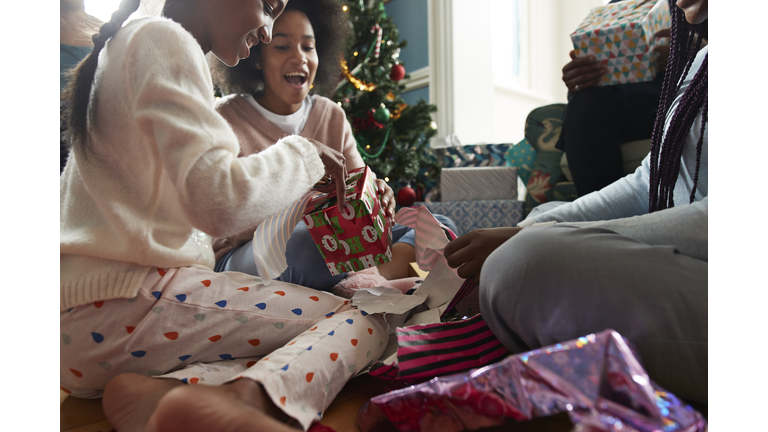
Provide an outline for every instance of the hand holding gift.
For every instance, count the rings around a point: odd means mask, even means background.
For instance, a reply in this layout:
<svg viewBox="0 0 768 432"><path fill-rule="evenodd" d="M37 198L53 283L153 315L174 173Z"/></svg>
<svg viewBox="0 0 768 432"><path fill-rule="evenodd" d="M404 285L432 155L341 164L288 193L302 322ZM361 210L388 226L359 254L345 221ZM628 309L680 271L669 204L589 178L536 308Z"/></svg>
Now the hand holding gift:
<svg viewBox="0 0 768 432"><path fill-rule="evenodd" d="M608 70L604 64L596 59L594 55L590 55L585 57L577 57L576 50L571 50L569 54L571 61L564 66L562 70L563 75L562 78L570 93L573 93L593 86L599 83Z"/></svg>
<svg viewBox="0 0 768 432"><path fill-rule="evenodd" d="M339 203L343 209L346 201L344 192L346 185L344 180L347 178L347 172L345 164L345 158L343 154L331 148L316 140L310 138L306 138L310 143L314 145L318 153L325 168L325 175L316 186L317 190L323 192L335 191L339 199Z"/></svg>
<svg viewBox="0 0 768 432"><path fill-rule="evenodd" d="M604 86L653 80L661 68L657 57L665 51L656 47L669 42L659 37L655 37L659 32L670 27L669 5L666 0L627 0L594 8L570 36L576 53L580 57L592 56L607 67L607 71L595 85ZM584 88L580 82L573 82L573 89L578 90Z"/></svg>
<svg viewBox="0 0 768 432"><path fill-rule="evenodd" d="M376 179L375 181L382 208L385 209L385 213L390 227L394 226L395 222L394 221L396 205L396 202L393 191L386 182L380 179Z"/></svg>
<svg viewBox="0 0 768 432"><path fill-rule="evenodd" d="M346 189L340 194L331 192L312 198L307 205L303 216L310 233L330 272L334 275L352 271L358 271L385 263L390 261L392 256L391 243L391 232L385 211L377 193L377 183L373 173L367 166L350 171L345 180ZM388 203L394 201L390 195ZM341 195L345 200L337 200Z"/></svg>

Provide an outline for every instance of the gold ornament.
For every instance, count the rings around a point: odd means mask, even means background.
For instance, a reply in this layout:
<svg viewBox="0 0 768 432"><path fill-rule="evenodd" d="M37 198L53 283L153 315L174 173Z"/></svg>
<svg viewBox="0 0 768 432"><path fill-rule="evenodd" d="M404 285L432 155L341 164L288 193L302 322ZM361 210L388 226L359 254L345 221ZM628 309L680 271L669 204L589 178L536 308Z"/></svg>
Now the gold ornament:
<svg viewBox="0 0 768 432"><path fill-rule="evenodd" d="M374 91L377 87L377 85L372 83L367 83L355 77L349 70L346 60L340 58L340 63L342 71L348 81L354 85L357 89L361 90L370 91L368 92Z"/></svg>
<svg viewBox="0 0 768 432"><path fill-rule="evenodd" d="M386 99L389 101L393 101L395 99L395 95L391 92L388 92L386 96Z"/></svg>
<svg viewBox="0 0 768 432"><path fill-rule="evenodd" d="M407 108L407 104L403 103L397 106L392 112L391 117L393 120L397 120L400 116L403 109Z"/></svg>

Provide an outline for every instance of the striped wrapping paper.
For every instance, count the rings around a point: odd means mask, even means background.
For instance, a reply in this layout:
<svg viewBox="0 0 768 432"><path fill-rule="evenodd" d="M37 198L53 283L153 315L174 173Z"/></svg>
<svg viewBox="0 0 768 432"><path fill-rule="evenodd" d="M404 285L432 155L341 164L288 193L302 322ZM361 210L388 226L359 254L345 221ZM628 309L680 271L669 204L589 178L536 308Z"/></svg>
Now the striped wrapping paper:
<svg viewBox="0 0 768 432"><path fill-rule="evenodd" d="M441 259L443 250L450 240L457 238L457 235L444 225L439 222L426 207L422 206L407 208L403 208L396 214L396 222L400 224L415 229L415 244L417 263L422 270L429 271L433 266L436 260ZM447 234L450 238L446 237Z"/></svg>
<svg viewBox="0 0 768 432"><path fill-rule="evenodd" d="M293 230L302 218L308 201L321 192L309 191L284 211L268 219L259 225L254 233L254 238L252 243L254 260L260 276L265 284L269 284L273 279L279 277L287 267L287 262L285 256L286 246Z"/></svg>
<svg viewBox="0 0 768 432"><path fill-rule="evenodd" d="M397 329L396 333L399 347L397 351L398 364L389 365L379 364L374 366L369 373L374 376L386 379L400 380L426 378L453 373L482 366L499 361L510 353L492 333L480 314L465 320L452 322L418 325Z"/></svg>
<svg viewBox="0 0 768 432"><path fill-rule="evenodd" d="M380 361L371 366L370 374L380 378L395 380L406 380L432 377L483 366L499 360L510 353L493 334L479 314L464 320L441 323L421 324L395 329L398 344L396 364L386 364ZM431 278L438 280L437 291L428 292L431 298L449 294L446 300L438 300L433 306L448 305L441 319L476 287L473 279L463 280L456 274L456 270L444 265L445 259L443 251L449 240L441 230L442 226L424 206L402 209L397 216L398 223L415 228L417 264L430 273L416 294L426 288ZM451 240L456 238L455 234L445 228ZM440 271L445 274L432 274Z"/></svg>
<svg viewBox="0 0 768 432"><path fill-rule="evenodd" d="M428 296L426 304L429 309L435 309L448 302L452 299L463 283L463 279L457 274L457 270L449 267L442 252L449 241L446 232L451 240L456 236L448 229L437 221L429 210L423 206L401 209L396 216L396 222L415 229L415 236L416 261L419 268L430 273L416 291L415 294Z"/></svg>

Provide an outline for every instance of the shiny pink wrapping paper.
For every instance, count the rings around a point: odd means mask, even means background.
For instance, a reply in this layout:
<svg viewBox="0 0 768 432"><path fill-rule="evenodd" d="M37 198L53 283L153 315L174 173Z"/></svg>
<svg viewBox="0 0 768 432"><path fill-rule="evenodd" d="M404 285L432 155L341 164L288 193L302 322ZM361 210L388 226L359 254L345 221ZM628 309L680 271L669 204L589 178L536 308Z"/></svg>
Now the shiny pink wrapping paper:
<svg viewBox="0 0 768 432"><path fill-rule="evenodd" d="M462 373L436 378L424 383L374 397L358 414L358 424L363 432L384 431L419 432L451 432L477 429L544 417L566 412L578 430L635 432L670 431L704 432L708 426L702 415L651 381L623 337L613 330L606 330L567 342L512 356L494 364Z"/></svg>

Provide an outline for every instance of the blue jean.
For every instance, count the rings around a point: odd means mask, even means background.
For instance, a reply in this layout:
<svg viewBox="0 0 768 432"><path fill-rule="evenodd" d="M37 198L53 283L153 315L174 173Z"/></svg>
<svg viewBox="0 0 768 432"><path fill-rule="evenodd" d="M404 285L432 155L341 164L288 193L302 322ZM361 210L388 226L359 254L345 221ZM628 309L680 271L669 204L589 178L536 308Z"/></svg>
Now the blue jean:
<svg viewBox="0 0 768 432"><path fill-rule="evenodd" d="M306 224L302 221L295 227L291 236L286 245L286 259L288 267L276 280L292 283L324 291L328 291L346 277L346 273L331 275L315 243L310 234ZM236 271L254 275L258 275L258 270L254 262L252 240L224 255L216 264L215 271L219 272L228 271ZM413 229L396 223L392 230L393 243L405 243L415 246L415 233ZM456 233L457 228L454 222L444 215L434 215L436 219Z"/></svg>

